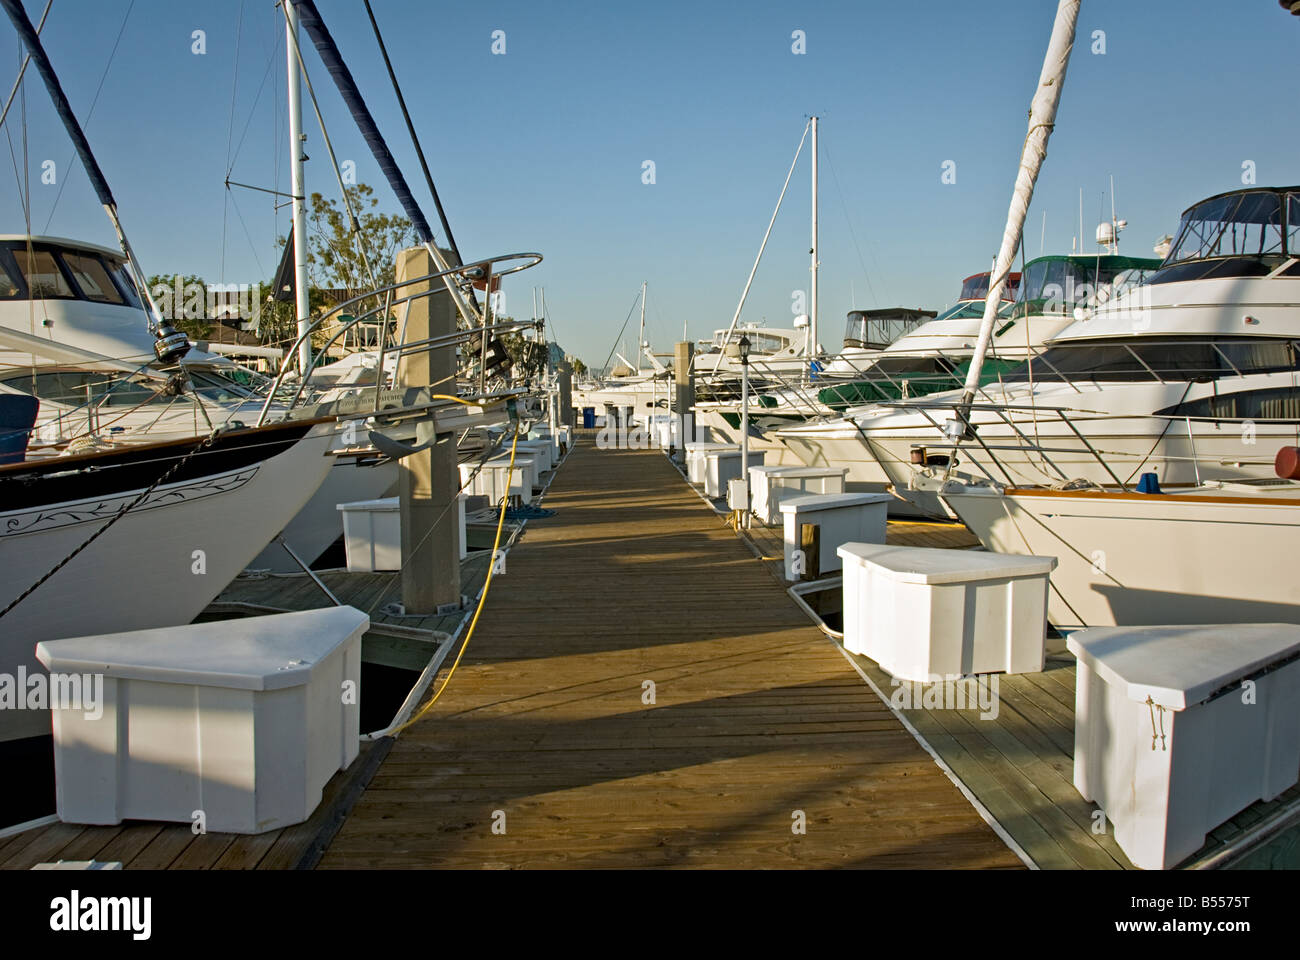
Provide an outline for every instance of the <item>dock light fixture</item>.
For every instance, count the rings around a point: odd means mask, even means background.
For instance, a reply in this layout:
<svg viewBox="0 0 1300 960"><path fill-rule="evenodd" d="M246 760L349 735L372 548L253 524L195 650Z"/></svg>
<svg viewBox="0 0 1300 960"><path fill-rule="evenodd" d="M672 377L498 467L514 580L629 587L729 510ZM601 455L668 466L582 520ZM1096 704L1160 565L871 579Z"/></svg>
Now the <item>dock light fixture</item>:
<svg viewBox="0 0 1300 960"><path fill-rule="evenodd" d="M745 528L749 527L751 500L749 481L749 415L748 411L749 391L749 358L751 344L747 336L742 335L738 343L738 349L742 372L741 461L741 473L744 484L744 501L742 518Z"/></svg>

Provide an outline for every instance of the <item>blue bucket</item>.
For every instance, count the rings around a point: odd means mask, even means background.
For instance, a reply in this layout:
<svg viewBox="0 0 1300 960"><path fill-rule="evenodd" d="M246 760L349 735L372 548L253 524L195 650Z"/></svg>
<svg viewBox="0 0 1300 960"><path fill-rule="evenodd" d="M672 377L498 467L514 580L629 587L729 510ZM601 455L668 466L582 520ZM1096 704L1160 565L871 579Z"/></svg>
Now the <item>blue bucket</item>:
<svg viewBox="0 0 1300 960"><path fill-rule="evenodd" d="M38 399L29 395L0 394L0 464L21 463L25 458L31 429L35 422L39 405Z"/></svg>

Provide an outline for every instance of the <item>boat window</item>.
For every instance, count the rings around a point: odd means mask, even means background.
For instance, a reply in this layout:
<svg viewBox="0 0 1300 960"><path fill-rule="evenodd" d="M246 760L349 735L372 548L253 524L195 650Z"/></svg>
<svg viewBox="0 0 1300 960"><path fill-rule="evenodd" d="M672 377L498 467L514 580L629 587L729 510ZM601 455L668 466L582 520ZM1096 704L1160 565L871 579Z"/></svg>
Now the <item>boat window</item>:
<svg viewBox="0 0 1300 960"><path fill-rule="evenodd" d="M1271 191L1248 191L1210 199L1195 206L1185 214L1165 262L1169 265L1183 261L1232 256L1278 254L1283 253L1282 208L1280 197Z"/></svg>
<svg viewBox="0 0 1300 960"><path fill-rule="evenodd" d="M239 402L248 399L252 396L252 391L220 374L212 371L199 371L191 368L189 372L195 391L206 399L221 403Z"/></svg>
<svg viewBox="0 0 1300 960"><path fill-rule="evenodd" d="M37 249L30 250L24 246L12 250L16 263L24 278L31 297L35 299L52 298L74 298L75 294L61 270L53 254L49 251Z"/></svg>
<svg viewBox="0 0 1300 960"><path fill-rule="evenodd" d="M769 354L778 352L786 347L786 342L781 336L749 332L745 334L750 340L752 352Z"/></svg>
<svg viewBox="0 0 1300 960"><path fill-rule="evenodd" d="M1157 415L1213 419L1242 420L1277 420L1300 421L1300 386L1283 386L1215 395L1185 402L1157 411Z"/></svg>
<svg viewBox="0 0 1300 960"><path fill-rule="evenodd" d="M1300 194L1291 193L1287 195L1287 223L1288 229L1287 250L1293 257L1296 251L1300 249Z"/></svg>
<svg viewBox="0 0 1300 960"><path fill-rule="evenodd" d="M124 298L126 303L131 306L142 307L141 301L130 273L124 261L113 259L107 259L111 274Z"/></svg>
<svg viewBox="0 0 1300 960"><path fill-rule="evenodd" d="M985 301L959 302L938 315L934 321L970 319L982 319L985 307ZM1007 318L1014 312L1015 306L1014 302L1006 301L999 306L997 316Z"/></svg>
<svg viewBox="0 0 1300 960"><path fill-rule="evenodd" d="M0 250L0 299L25 299L16 267L5 255L6 251Z"/></svg>
<svg viewBox="0 0 1300 960"><path fill-rule="evenodd" d="M138 383L112 374L94 371L52 371L35 373L27 372L7 376L0 380L6 386L46 401L76 407L92 399L104 406L134 406L168 400L147 384Z"/></svg>
<svg viewBox="0 0 1300 960"><path fill-rule="evenodd" d="M63 258L82 293L91 301L118 304L124 303L122 295L117 289L101 261L93 255L64 251Z"/></svg>
<svg viewBox="0 0 1300 960"><path fill-rule="evenodd" d="M988 293L992 273L986 272L971 276L964 281L960 297L961 300L986 300ZM1002 292L1002 300L1015 300L1018 293L1022 274L1014 272L1009 274Z"/></svg>
<svg viewBox="0 0 1300 960"><path fill-rule="evenodd" d="M1053 347L1032 361L1032 376L1035 381L1056 379L1106 381L1204 381L1250 373L1276 372L1300 369L1292 341L1246 340L1144 342L1140 341L1096 343ZM1030 364L1025 364L1005 375L1004 380L1024 382L1030 378Z"/></svg>
<svg viewBox="0 0 1300 960"><path fill-rule="evenodd" d="M932 356L910 357L882 357L870 368L869 373L878 373L884 375L909 374L932 374L951 375L954 365L945 358Z"/></svg>
<svg viewBox="0 0 1300 960"><path fill-rule="evenodd" d="M1159 271L1147 281L1152 284L1238 277L1263 277L1272 272L1283 260L1282 255L1272 255L1265 257L1236 257L1225 259L1203 260L1193 260L1165 267Z"/></svg>

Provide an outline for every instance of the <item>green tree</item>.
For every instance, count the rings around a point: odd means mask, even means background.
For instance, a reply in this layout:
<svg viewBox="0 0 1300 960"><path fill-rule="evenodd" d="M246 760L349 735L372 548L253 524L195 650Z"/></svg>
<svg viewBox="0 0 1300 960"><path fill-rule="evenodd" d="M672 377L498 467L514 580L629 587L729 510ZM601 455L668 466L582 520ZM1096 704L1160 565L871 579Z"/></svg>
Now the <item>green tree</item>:
<svg viewBox="0 0 1300 960"><path fill-rule="evenodd" d="M414 227L405 217L377 212L378 201L371 186L360 183L345 188L357 216L358 233L354 233L349 222L347 207L341 202L314 192L310 198L308 218L310 232L308 261L318 286L364 290L374 288L366 271L361 253L364 248L374 274L374 283L382 287L394 283L394 265L396 252L415 243Z"/></svg>
<svg viewBox="0 0 1300 960"><path fill-rule="evenodd" d="M500 338L512 363L513 375L517 378L529 378L538 376L545 372L548 354L548 345L523 337L521 333L508 333ZM506 323L514 322L508 317L500 316L493 318L495 322Z"/></svg>
<svg viewBox="0 0 1300 960"><path fill-rule="evenodd" d="M575 357L572 361L572 367L574 375L579 376L585 376L588 371L587 365L580 359Z"/></svg>
<svg viewBox="0 0 1300 960"><path fill-rule="evenodd" d="M212 326L207 311L206 281L196 275L175 275L154 275L147 278L148 289L163 318L171 322L174 327L194 340L206 340L212 335Z"/></svg>

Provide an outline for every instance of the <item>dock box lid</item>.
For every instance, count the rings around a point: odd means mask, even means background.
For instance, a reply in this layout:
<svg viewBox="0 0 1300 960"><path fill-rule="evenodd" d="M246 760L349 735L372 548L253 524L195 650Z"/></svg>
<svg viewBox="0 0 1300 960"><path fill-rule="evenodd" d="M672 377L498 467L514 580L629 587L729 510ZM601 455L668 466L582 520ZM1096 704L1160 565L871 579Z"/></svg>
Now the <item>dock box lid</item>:
<svg viewBox="0 0 1300 960"><path fill-rule="evenodd" d="M1215 692L1250 676L1268 665L1300 653L1300 625L1278 623L1089 628L1072 633L1066 640L1068 650L1111 685L1123 687L1129 699L1143 703L1149 698L1157 705L1178 711L1209 699Z"/></svg>
<svg viewBox="0 0 1300 960"><path fill-rule="evenodd" d="M399 510L400 504L398 496L365 501L359 501L337 504L337 510L348 512L389 512Z"/></svg>
<svg viewBox="0 0 1300 960"><path fill-rule="evenodd" d="M36 647L36 656L51 672L101 674L106 677L260 691L282 689L307 683L314 665L352 638L360 636L369 627L368 615L352 607L346 606L273 615L41 642Z"/></svg>
<svg viewBox="0 0 1300 960"><path fill-rule="evenodd" d="M895 546L857 542L840 545L836 552L845 561L864 566L870 564L891 579L899 582L938 585L949 583L1047 575L1056 567L1056 557L1021 556L968 550Z"/></svg>
<svg viewBox="0 0 1300 960"><path fill-rule="evenodd" d="M812 466L775 465L751 465L748 470L752 473L759 473L774 478L788 477L793 478L831 477L839 476L843 478L847 473L847 468Z"/></svg>
<svg viewBox="0 0 1300 960"><path fill-rule="evenodd" d="M886 493L836 493L832 494L810 494L782 499L779 509L784 514L892 502L895 498Z"/></svg>

